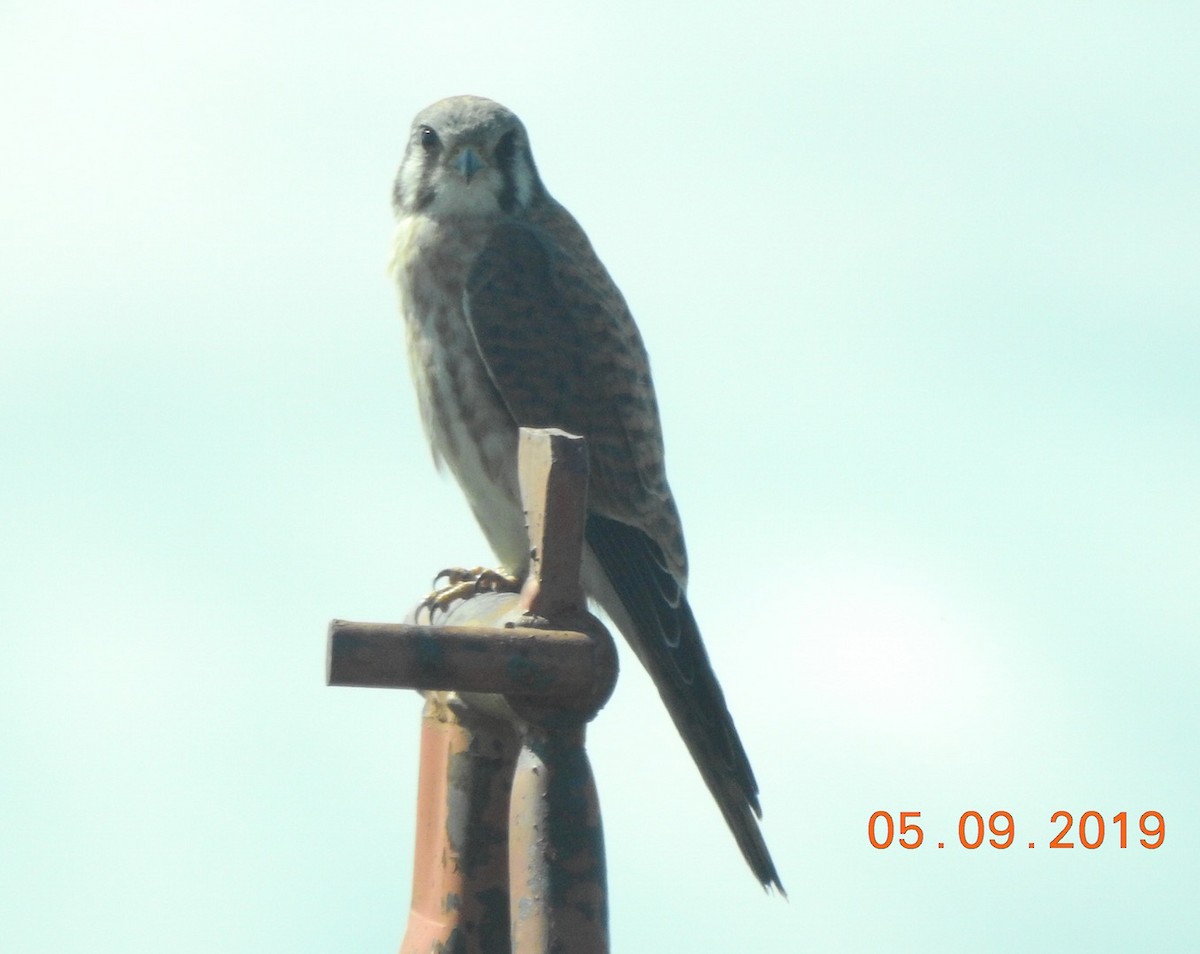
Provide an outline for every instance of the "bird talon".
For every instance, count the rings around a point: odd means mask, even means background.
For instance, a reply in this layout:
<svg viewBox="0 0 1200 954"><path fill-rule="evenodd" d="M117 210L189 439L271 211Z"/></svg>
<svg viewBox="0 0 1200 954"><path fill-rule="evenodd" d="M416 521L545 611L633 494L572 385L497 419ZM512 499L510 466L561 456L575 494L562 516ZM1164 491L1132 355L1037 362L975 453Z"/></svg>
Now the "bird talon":
<svg viewBox="0 0 1200 954"><path fill-rule="evenodd" d="M499 569L477 568L474 583L476 592L508 593L520 593L522 586L522 580L518 577Z"/></svg>
<svg viewBox="0 0 1200 954"><path fill-rule="evenodd" d="M471 568L453 567L441 570L435 577L433 583L434 589L422 601L418 608L424 610L432 616L435 611L448 612L451 605L457 601L468 599L480 593L521 592L522 580L501 570L481 567ZM444 579L445 585L438 586Z"/></svg>
<svg viewBox="0 0 1200 954"><path fill-rule="evenodd" d="M468 569L461 567L443 568L434 578L432 584L435 591L455 586L460 583L473 581L479 573L485 572L481 566L473 569ZM446 587L439 587L439 581L444 579L448 582Z"/></svg>

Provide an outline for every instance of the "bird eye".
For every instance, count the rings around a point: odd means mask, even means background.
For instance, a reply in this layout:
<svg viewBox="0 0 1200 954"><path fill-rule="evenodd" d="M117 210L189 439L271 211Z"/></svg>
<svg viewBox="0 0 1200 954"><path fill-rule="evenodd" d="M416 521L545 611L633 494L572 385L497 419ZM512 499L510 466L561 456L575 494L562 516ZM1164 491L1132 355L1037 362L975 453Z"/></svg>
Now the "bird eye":
<svg viewBox="0 0 1200 954"><path fill-rule="evenodd" d="M441 143L437 134L430 126L422 125L419 131L419 138L421 146L426 150L431 151Z"/></svg>

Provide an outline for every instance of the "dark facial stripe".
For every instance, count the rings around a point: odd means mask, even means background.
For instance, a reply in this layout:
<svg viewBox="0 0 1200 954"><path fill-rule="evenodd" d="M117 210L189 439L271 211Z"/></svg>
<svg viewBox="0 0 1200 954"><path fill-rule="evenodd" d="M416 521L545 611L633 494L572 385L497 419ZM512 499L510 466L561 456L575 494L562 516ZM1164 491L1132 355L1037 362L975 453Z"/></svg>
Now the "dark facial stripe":
<svg viewBox="0 0 1200 954"><path fill-rule="evenodd" d="M516 198L515 181L513 169L516 144L516 130L510 130L503 135L498 142L493 154L495 165L502 175L503 187L498 199L499 207L506 213L511 213L515 206Z"/></svg>
<svg viewBox="0 0 1200 954"><path fill-rule="evenodd" d="M421 211L428 207L433 201L436 195L436 191L433 186L426 181L424 177L414 197L413 204L413 211Z"/></svg>

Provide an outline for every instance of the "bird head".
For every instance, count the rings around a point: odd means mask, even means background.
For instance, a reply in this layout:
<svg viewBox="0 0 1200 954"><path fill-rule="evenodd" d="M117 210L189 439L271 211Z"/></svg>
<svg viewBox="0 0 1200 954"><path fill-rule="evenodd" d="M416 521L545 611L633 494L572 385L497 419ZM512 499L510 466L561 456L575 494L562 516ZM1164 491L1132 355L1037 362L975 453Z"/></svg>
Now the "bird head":
<svg viewBox="0 0 1200 954"><path fill-rule="evenodd" d="M394 184L393 205L398 215L421 213L435 217L481 217L511 214L527 207L542 191L524 127L515 114L492 100L473 96L459 96L438 101L417 114L412 125L406 150Z"/></svg>

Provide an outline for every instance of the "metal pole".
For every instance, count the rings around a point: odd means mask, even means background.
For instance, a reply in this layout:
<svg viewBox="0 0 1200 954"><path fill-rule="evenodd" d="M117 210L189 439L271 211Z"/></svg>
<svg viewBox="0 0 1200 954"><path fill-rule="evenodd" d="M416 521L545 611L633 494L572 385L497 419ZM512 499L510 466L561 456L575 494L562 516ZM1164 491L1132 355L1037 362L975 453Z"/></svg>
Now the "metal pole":
<svg viewBox="0 0 1200 954"><path fill-rule="evenodd" d="M610 697L617 675L616 649L606 629L586 611L579 579L586 512L587 460L584 441L560 431L522 429L519 473L530 538L531 566L521 594L481 593L453 605L423 626L335 621L330 624L327 677L330 685L390 686L425 689L412 904L402 954L608 954L607 901L602 831L596 788L584 746L586 725Z"/></svg>
<svg viewBox="0 0 1200 954"><path fill-rule="evenodd" d="M410 915L399 954L508 954L510 941L506 806L517 748L516 736L511 726L473 711L447 693L429 693L422 717L420 762Z"/></svg>

